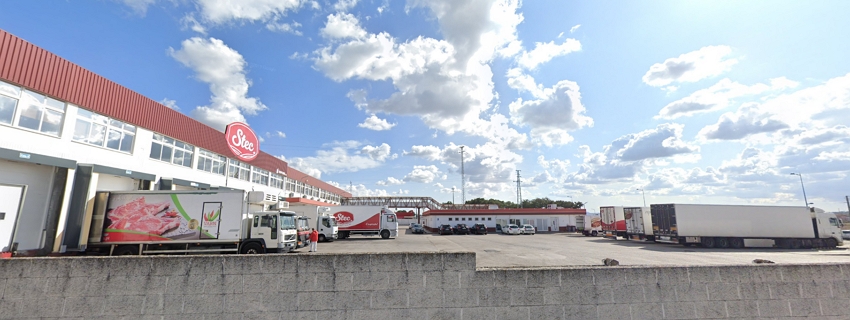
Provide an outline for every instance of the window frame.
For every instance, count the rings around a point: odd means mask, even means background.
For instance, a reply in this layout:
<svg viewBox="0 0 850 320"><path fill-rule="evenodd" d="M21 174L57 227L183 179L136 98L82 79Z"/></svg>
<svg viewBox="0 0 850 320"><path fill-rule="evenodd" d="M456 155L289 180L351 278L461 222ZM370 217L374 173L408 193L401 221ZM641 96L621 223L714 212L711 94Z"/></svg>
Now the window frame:
<svg viewBox="0 0 850 320"><path fill-rule="evenodd" d="M92 111L77 107L78 108L74 123L74 128L71 140L80 143L88 145L128 154L132 154L136 141L138 127L134 125L99 114ZM98 144L89 141L96 126L101 126L103 130L101 139ZM118 139L118 148L109 147L110 141L109 136L113 132L118 132L120 135ZM86 137L82 139L77 139L77 132L81 123L87 124ZM132 137L126 151L122 148L127 137ZM121 124L120 128L115 124ZM94 119L98 117L101 119Z"/></svg>
<svg viewBox="0 0 850 320"><path fill-rule="evenodd" d="M179 140L158 133L154 133L151 142L151 153L149 154L149 158L159 161L166 162L176 165L191 168L193 167L195 150L195 146ZM164 160L162 157L163 151L168 146L170 155L168 160ZM180 163L176 163L176 155L178 151L184 154L183 161ZM157 158L153 157L153 153L156 145L158 145L159 153L159 157ZM186 153L189 157L187 166L185 163L187 161L185 157Z"/></svg>

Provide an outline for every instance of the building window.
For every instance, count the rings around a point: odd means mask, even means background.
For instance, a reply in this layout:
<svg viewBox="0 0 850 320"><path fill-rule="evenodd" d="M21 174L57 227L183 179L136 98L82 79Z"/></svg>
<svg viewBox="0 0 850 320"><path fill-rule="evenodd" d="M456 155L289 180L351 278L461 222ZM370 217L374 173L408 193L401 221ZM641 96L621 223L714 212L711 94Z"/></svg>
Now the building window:
<svg viewBox="0 0 850 320"><path fill-rule="evenodd" d="M452 221L452 218L448 218L448 221Z"/></svg>
<svg viewBox="0 0 850 320"><path fill-rule="evenodd" d="M65 110L65 103L28 90L23 90L21 108L18 121L18 127L26 128L56 136L60 134L63 119Z"/></svg>
<svg viewBox="0 0 850 320"><path fill-rule="evenodd" d="M488 216L487 221L491 221L493 219L489 217Z"/></svg>
<svg viewBox="0 0 850 320"><path fill-rule="evenodd" d="M253 171L251 181L258 184L264 185L268 185L269 183L269 171L256 167L252 167Z"/></svg>
<svg viewBox="0 0 850 320"><path fill-rule="evenodd" d="M250 181L251 166L247 164L233 159L229 159L228 177L230 177L246 181Z"/></svg>
<svg viewBox="0 0 850 320"><path fill-rule="evenodd" d="M479 218L477 217L476 216L475 221L479 221Z"/></svg>
<svg viewBox="0 0 850 320"><path fill-rule="evenodd" d="M75 126L73 140L124 152L131 152L136 131L135 126L100 115L91 112L83 109L78 109L78 115Z"/></svg>
<svg viewBox="0 0 850 320"><path fill-rule="evenodd" d="M21 90L19 87L0 81L0 123L12 125L13 120L19 99L21 94Z"/></svg>
<svg viewBox="0 0 850 320"><path fill-rule="evenodd" d="M223 156L217 154L203 149L199 149L198 153L199 155L198 159L197 168L199 170L216 174L220 175L224 175L226 167L227 159Z"/></svg>
<svg viewBox="0 0 850 320"><path fill-rule="evenodd" d="M284 187L283 176L277 174L271 173L269 177L269 181L270 181L269 185L274 188L283 189Z"/></svg>
<svg viewBox="0 0 850 320"><path fill-rule="evenodd" d="M163 136L158 134L154 134L151 147L150 158L173 163L187 167L191 167L194 151L194 146L185 143L180 141Z"/></svg>

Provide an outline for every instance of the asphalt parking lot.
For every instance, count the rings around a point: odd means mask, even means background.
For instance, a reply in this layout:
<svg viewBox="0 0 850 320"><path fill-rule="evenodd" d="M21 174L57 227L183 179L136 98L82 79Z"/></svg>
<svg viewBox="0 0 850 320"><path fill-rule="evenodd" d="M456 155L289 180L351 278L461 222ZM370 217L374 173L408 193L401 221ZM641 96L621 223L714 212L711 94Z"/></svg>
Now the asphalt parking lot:
<svg viewBox="0 0 850 320"><path fill-rule="evenodd" d="M357 236L328 243L319 243L318 248L320 253L415 252L435 251L448 252L471 251L476 253L477 267L524 267L601 265L604 258L617 259L621 265L660 265L679 266L752 264L754 259L764 259L782 264L850 262L850 251L847 244L836 249L826 250L805 249L791 250L768 248L722 249L705 249L678 245L606 239L601 237L587 237L573 233L541 233L534 235L506 235L495 233L484 235L460 235L412 234L405 226L400 228L398 238L385 240L377 236ZM306 254L306 248L301 248L302 254Z"/></svg>

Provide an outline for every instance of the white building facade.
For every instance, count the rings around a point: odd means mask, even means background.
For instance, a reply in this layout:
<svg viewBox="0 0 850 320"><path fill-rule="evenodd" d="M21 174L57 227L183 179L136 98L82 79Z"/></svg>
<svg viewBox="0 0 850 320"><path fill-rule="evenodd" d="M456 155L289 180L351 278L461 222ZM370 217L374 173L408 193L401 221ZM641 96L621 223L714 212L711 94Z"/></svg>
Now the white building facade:
<svg viewBox="0 0 850 320"><path fill-rule="evenodd" d="M447 224L453 226L461 223L470 226L479 223L484 224L491 232L497 230L497 224L499 227L511 224L521 225L528 224L534 226L539 232L575 232L577 225L577 217L586 215L585 209L459 209L455 210L429 210L422 214L421 219L424 227L432 231L437 229L440 225Z"/></svg>

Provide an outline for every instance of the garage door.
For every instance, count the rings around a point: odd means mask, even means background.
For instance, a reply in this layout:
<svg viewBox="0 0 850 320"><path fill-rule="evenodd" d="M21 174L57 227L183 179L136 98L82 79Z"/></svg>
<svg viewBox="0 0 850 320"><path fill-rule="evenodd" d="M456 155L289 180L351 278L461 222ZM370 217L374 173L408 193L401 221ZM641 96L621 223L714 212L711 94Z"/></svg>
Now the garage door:
<svg viewBox="0 0 850 320"><path fill-rule="evenodd" d="M22 204L25 188L22 186L0 185L0 247L1 251L9 251L13 238L16 226L18 216Z"/></svg>

